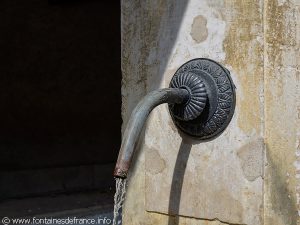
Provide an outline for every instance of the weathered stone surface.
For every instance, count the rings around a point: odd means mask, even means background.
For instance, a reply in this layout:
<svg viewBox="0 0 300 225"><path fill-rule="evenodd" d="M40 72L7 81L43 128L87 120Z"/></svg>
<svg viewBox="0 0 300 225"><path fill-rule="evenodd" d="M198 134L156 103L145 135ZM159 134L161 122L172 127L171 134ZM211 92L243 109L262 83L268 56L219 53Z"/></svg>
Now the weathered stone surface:
<svg viewBox="0 0 300 225"><path fill-rule="evenodd" d="M122 35L122 72L123 76L122 85L122 112L123 124L126 125L131 112L134 107L145 93L158 88L163 80L163 76L168 59L172 51L173 45L177 35L187 2L187 0L176 1L170 0L148 0L144 1L136 0L123 0L121 6L122 19L121 23ZM129 185L126 196L125 206L123 212L123 223L130 225L159 224L153 216L146 212L145 205L145 153L144 136L142 133L139 145L134 160L135 162L130 172Z"/></svg>
<svg viewBox="0 0 300 225"><path fill-rule="evenodd" d="M235 115L230 125L221 136L210 142L201 143L179 134L170 117L166 105L160 106L152 112L139 144L134 166L130 172L130 178L123 216L124 225L146 225L150 224L171 225L217 225L221 224L274 225L300 224L297 212L300 200L299 173L299 126L300 122L299 85L299 26L296 21L299 16L299 1L270 0L242 1L203 0L175 1L171 0L137 1L122 0L122 26L123 116L125 125L133 108L141 97L151 90L167 86L176 69L187 60L198 57L207 57L223 63L231 72L237 88L237 106ZM202 33L196 29L203 29Z"/></svg>
<svg viewBox="0 0 300 225"><path fill-rule="evenodd" d="M194 40L198 43L202 42L206 40L208 36L207 24L207 20L204 16L200 15L196 17L195 17L193 21L191 32L191 35Z"/></svg>
<svg viewBox="0 0 300 225"><path fill-rule="evenodd" d="M263 66L260 61L263 54L262 41L263 37L262 28L262 17L259 13L261 9L260 2L246 1L231 1L224 3L220 1L190 1L186 9L185 15L176 41L166 71L178 68L181 64L190 59L200 57L208 57L224 63L231 71L233 78L237 86L237 106L236 113L228 129L219 137L211 142L201 143L187 137L181 137L176 129L170 128L171 120L167 108L162 106L155 110L152 114L146 130L145 142L146 158L146 210L160 213L223 221L227 223L257 225L262 224L261 208L263 203L263 186L262 173L264 144L262 139L263 131L261 126L263 117L263 103L260 98L263 86ZM190 33L189 31L195 29L195 20L198 20L200 16L207 19L207 39L199 44L193 41L195 32ZM156 160L162 159L165 163L165 168L158 173L153 173L151 167L155 166ZM163 86L168 85L172 73L165 72ZM160 158L151 157L153 149L159 152ZM189 52L188 56L181 54L183 52Z"/></svg>
<svg viewBox="0 0 300 225"><path fill-rule="evenodd" d="M244 146L239 150L237 154L240 159L241 166L245 177L250 181L255 181L258 177L262 177L263 175L264 152L263 150L264 148L264 142L262 138L261 139L255 140Z"/></svg>
<svg viewBox="0 0 300 225"><path fill-rule="evenodd" d="M293 225L300 224L300 182L299 177L300 168L299 164L300 160L300 77L299 67L300 57L299 51L300 45L300 25L299 21L300 13L300 1L284 1L266 0L265 3L265 106L265 114L266 118L265 125L265 135L267 150L267 155L265 173L265 217L265 225Z"/></svg>

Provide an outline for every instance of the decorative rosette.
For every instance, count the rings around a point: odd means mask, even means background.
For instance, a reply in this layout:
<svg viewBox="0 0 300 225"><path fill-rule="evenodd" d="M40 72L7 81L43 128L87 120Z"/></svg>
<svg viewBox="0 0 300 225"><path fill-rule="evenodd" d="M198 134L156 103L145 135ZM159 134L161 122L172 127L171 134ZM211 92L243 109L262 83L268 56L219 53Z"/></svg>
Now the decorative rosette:
<svg viewBox="0 0 300 225"><path fill-rule="evenodd" d="M202 81L198 76L191 72L184 72L186 73L181 73L174 76L171 81L170 86L172 88L179 88L186 89L190 94L190 98L186 103L182 104L170 104L169 107L173 114L177 119L186 121L195 119L201 114L206 104L207 96L205 85Z"/></svg>

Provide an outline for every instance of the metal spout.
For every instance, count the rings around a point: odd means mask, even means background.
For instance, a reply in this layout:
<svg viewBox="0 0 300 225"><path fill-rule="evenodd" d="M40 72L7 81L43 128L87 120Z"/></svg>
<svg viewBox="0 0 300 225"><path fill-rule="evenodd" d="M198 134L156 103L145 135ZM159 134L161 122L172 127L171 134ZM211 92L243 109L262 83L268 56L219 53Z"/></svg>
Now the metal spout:
<svg viewBox="0 0 300 225"><path fill-rule="evenodd" d="M185 89L177 88L166 88L151 92L144 97L138 104L133 111L130 118L125 130L122 141L120 150L114 172L114 177L126 179L131 162L134 152L136 144L141 132L144 125L151 111L157 106L161 104L166 103L184 104L189 101L190 97L189 91Z"/></svg>
<svg viewBox="0 0 300 225"><path fill-rule="evenodd" d="M126 179L134 152L136 144L144 124L150 112L157 106L164 103L168 103L171 116L175 125L180 131L197 139L203 141L210 140L219 136L226 128L230 122L234 113L235 105L235 86L230 76L230 72L224 67L218 63L212 60L203 58L194 59L182 65L175 73L170 83L170 88L162 89L151 92L142 99L135 108L132 113L124 134L117 162L113 176Z"/></svg>

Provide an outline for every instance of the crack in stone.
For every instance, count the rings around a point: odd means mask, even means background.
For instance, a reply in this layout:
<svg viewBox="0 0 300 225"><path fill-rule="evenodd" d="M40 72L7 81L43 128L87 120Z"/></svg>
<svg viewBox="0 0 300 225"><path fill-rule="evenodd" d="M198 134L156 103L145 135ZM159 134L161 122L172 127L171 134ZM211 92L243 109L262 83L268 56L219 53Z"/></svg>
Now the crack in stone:
<svg viewBox="0 0 300 225"><path fill-rule="evenodd" d="M204 221L219 222L225 225L247 225L249 224L241 223L233 223L226 221L221 220L217 218L210 219L206 218L202 218L186 216L177 215L173 215L165 213L158 212L149 210L146 210L146 212L160 215L164 215L170 217L178 217L191 219L195 219L201 221L201 220Z"/></svg>

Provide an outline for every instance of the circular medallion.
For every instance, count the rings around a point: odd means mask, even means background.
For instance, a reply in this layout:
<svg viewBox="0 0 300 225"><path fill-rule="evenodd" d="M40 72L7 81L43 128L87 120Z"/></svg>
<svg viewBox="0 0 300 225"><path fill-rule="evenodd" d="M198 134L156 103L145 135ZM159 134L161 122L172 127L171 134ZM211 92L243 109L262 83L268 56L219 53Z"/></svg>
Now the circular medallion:
<svg viewBox="0 0 300 225"><path fill-rule="evenodd" d="M223 132L230 122L234 113L235 105L235 87L230 76L230 72L218 63L212 60L203 58L198 58L190 61L181 66L174 75L170 83L170 87L175 88L184 88L188 90L190 94L190 99L184 104L169 104L169 108L173 121L178 128L185 133L203 140L213 139Z"/></svg>
<svg viewBox="0 0 300 225"><path fill-rule="evenodd" d="M170 85L171 88L178 88L185 89L189 92L190 96L189 100L184 104L180 105L181 104L175 104L169 106L172 108L173 116L180 120L191 120L197 118L202 112L205 107L207 98L206 96L207 96L206 90L204 84L200 78L196 75L192 73L188 72L185 72L178 75L179 76L174 76Z"/></svg>

